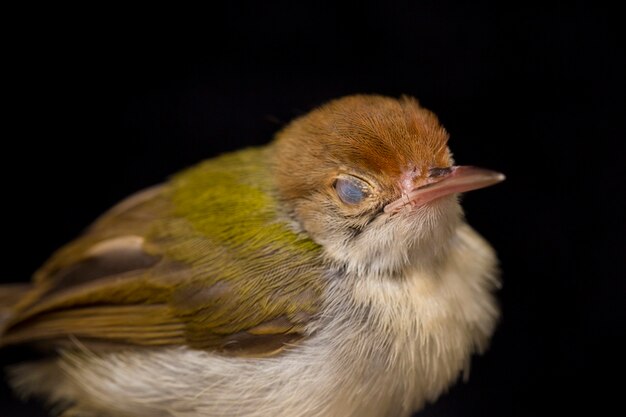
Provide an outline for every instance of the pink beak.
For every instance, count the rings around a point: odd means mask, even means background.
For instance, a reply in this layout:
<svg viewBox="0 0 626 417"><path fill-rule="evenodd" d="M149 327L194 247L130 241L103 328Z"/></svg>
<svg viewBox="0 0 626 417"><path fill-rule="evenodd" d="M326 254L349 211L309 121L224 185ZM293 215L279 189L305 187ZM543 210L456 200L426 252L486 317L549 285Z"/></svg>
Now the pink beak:
<svg viewBox="0 0 626 417"><path fill-rule="evenodd" d="M384 209L384 213L390 213L397 212L405 206L409 204L414 207L420 206L437 199L452 194L465 192L487 187L503 181L505 177L503 174L486 169L469 166L453 166L448 173L438 178L433 182L413 189L408 191L400 198L388 204Z"/></svg>

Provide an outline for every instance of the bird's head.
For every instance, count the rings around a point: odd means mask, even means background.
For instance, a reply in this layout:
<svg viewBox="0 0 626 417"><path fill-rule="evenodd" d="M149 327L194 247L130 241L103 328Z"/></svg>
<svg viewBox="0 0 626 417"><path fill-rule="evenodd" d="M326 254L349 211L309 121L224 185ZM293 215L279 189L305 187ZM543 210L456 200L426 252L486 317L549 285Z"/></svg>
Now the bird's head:
<svg viewBox="0 0 626 417"><path fill-rule="evenodd" d="M457 197L459 193L489 186L504 179L503 175L489 170L455 165L447 145L448 135L433 113L421 107L415 99L407 97L396 99L380 96L356 95L335 100L295 120L279 133L274 145L276 151L275 172L279 196L296 225L324 248L326 256L349 270L360 273L392 273L400 271L409 264L424 263L435 258L447 244L463 216Z"/></svg>

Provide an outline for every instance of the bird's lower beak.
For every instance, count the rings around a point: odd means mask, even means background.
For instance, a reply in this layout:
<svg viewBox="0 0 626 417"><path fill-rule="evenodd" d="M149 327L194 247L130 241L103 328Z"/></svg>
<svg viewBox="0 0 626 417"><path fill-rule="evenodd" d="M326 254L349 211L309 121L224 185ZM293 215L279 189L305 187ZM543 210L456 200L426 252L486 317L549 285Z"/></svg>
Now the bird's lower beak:
<svg viewBox="0 0 626 417"><path fill-rule="evenodd" d="M414 207L421 206L427 203L450 194L465 192L487 187L503 181L506 177L502 174L491 170L469 166L453 166L448 173L436 179L435 181L411 190L398 199L388 204L383 210L387 213L391 213L399 211L400 209L409 204Z"/></svg>

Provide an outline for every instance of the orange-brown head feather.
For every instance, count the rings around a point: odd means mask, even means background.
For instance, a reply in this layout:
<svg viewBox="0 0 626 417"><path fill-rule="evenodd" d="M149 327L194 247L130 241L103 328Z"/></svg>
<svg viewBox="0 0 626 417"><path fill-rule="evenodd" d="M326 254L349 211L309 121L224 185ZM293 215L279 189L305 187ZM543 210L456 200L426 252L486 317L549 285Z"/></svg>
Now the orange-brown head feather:
<svg viewBox="0 0 626 417"><path fill-rule="evenodd" d="M451 158L447 145L448 135L433 113L419 106L416 99L409 97L398 99L374 95L355 95L335 100L296 120L279 133L276 143L278 184L281 192L288 200L305 196L323 184L329 185L337 174L343 171L363 176L385 190L398 190L399 180L408 173L413 173L416 180L427 175L429 168L450 166Z"/></svg>

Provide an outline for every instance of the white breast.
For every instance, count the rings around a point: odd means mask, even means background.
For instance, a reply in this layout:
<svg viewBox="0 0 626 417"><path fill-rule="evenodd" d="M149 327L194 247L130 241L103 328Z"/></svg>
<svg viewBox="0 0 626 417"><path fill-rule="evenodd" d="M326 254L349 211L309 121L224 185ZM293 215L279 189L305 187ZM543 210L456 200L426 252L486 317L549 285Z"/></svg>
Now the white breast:
<svg viewBox="0 0 626 417"><path fill-rule="evenodd" d="M335 365L342 369L342 387L348 387L347 397L357 398L352 405L359 406L354 410L342 410L344 416L397 416L410 415L414 410L422 407L425 401L433 401L456 379L461 371L467 368L471 354L485 348L493 331L499 314L492 292L497 285L495 254L489 245L466 224L459 228L444 262L428 269L414 268L401 279L361 279L338 290L338 298L346 297L346 287L354 303L347 311L339 299L328 314L351 315L337 320L333 357L337 358Z"/></svg>

